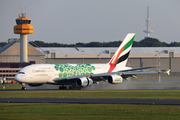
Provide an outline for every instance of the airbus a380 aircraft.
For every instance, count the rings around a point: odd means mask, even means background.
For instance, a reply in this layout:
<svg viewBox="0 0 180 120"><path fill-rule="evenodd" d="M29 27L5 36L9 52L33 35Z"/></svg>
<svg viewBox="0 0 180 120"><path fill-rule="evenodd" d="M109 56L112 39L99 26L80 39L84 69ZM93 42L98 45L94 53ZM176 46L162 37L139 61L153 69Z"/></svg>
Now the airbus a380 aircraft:
<svg viewBox="0 0 180 120"><path fill-rule="evenodd" d="M135 72L134 70L146 69L151 67L133 69L129 67L126 67L126 63L132 46L133 41L135 37L135 33L129 33L125 38L114 55L109 62L110 63L104 64L36 64L27 66L21 69L17 75L15 77L15 81L16 81L22 84L22 90L26 89L25 84L29 84L31 86L39 86L45 84L51 84L60 85L59 89L65 88L64 85L76 85L81 87L85 87L101 81L107 81L112 84L116 84L121 83L124 79L135 76L137 74L151 74L156 72Z"/></svg>

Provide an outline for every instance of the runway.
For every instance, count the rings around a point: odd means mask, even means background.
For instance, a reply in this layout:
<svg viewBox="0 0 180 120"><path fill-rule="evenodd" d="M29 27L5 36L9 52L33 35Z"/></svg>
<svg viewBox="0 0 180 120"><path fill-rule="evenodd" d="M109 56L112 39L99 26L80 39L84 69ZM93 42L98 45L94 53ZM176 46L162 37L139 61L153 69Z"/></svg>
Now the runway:
<svg viewBox="0 0 180 120"><path fill-rule="evenodd" d="M141 104L158 105L180 105L180 100L178 99L125 99L113 98L115 99L108 98L104 99L98 98L0 98L0 102L3 103L62 103L85 104Z"/></svg>

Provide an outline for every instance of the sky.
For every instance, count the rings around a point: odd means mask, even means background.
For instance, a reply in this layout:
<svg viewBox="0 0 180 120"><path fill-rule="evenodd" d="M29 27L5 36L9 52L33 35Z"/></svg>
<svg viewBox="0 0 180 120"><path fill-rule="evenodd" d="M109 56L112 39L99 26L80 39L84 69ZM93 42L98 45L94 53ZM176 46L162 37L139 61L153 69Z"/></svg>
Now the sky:
<svg viewBox="0 0 180 120"><path fill-rule="evenodd" d="M143 39L147 35L142 31L146 29L145 22L147 18L147 0L0 0L0 42L4 42L10 38L18 38L21 36L18 34L14 34L13 28L16 24L15 19L18 18L19 7L26 8L22 11L26 12L27 18L31 18L31 24L34 28L34 33L28 35L28 40L33 41L38 40L50 43L57 42L57 43L70 44L81 42L85 43L97 41L100 42L107 42L114 41L123 40L128 33L136 33L135 41L139 41ZM170 43L175 41L180 43L179 31L180 33L180 0L149 0L149 10L150 14L149 15L151 20L150 27L154 32L150 34L153 38L157 38L162 42Z"/></svg>

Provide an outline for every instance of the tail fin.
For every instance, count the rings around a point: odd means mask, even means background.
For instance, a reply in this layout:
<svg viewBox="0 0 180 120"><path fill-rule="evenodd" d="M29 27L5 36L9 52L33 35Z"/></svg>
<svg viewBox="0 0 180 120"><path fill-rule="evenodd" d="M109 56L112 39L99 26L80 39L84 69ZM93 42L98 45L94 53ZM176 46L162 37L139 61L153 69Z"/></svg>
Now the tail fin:
<svg viewBox="0 0 180 120"><path fill-rule="evenodd" d="M114 69L116 64L120 65L125 67L126 66L126 62L127 62L130 51L135 37L135 33L129 33L125 38L114 55L111 59L108 64L110 64L111 67L110 68L108 72L110 72Z"/></svg>

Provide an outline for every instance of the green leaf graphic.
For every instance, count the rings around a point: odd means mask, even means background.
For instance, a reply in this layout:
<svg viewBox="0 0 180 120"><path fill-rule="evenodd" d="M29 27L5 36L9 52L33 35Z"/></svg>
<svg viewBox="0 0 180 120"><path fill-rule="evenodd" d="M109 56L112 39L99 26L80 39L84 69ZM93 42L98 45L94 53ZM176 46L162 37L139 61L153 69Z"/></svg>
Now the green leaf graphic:
<svg viewBox="0 0 180 120"><path fill-rule="evenodd" d="M58 70L60 71L59 76L60 77L76 76L82 75L86 75L93 74L93 72L95 69L95 67L93 66L90 65L92 64L76 64L76 66L74 66L67 64L55 64L54 68L58 71Z"/></svg>
<svg viewBox="0 0 180 120"><path fill-rule="evenodd" d="M62 73L59 73L59 77L62 77Z"/></svg>
<svg viewBox="0 0 180 120"><path fill-rule="evenodd" d="M95 67L93 66L91 66L92 70L95 70Z"/></svg>
<svg viewBox="0 0 180 120"><path fill-rule="evenodd" d="M61 67L59 68L60 72L63 72L65 70Z"/></svg>
<svg viewBox="0 0 180 120"><path fill-rule="evenodd" d="M67 73L65 71L63 74L63 77L67 77Z"/></svg>
<svg viewBox="0 0 180 120"><path fill-rule="evenodd" d="M88 71L91 72L92 72L92 68L90 67L88 67Z"/></svg>
<svg viewBox="0 0 180 120"><path fill-rule="evenodd" d="M54 66L57 71L59 70L59 67L58 66Z"/></svg>

